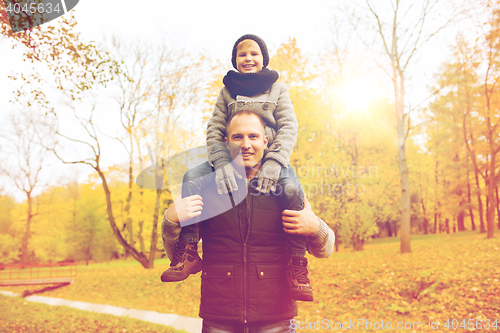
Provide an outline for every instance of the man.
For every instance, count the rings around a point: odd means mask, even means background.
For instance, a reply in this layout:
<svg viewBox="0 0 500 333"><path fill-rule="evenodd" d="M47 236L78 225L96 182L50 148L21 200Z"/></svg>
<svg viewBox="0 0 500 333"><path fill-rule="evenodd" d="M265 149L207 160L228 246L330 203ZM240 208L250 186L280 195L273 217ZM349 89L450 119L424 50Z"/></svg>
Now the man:
<svg viewBox="0 0 500 333"><path fill-rule="evenodd" d="M201 195L190 196L177 201L166 213L162 224L164 245L168 255L172 260L173 245L180 229L176 223L204 214L211 217L200 224L203 241L203 268L202 277L200 315L203 319L203 332L244 332L248 331L269 332L294 332L290 327L290 319L297 315L297 306L295 301L291 299L286 275L287 259L285 232L308 236L308 249L315 256L329 256L333 250L333 232L321 221L316 218L307 203L303 211L283 211L280 197L274 194L266 195L255 190L257 186L255 177L260 169L267 138L262 120L256 113L243 111L234 114L228 121L226 142L232 158L245 167L246 179L240 181L243 189L246 180L248 191L237 191L227 197L217 195L213 174L207 176L202 183ZM184 260L192 261L197 260L197 254L185 256Z"/></svg>

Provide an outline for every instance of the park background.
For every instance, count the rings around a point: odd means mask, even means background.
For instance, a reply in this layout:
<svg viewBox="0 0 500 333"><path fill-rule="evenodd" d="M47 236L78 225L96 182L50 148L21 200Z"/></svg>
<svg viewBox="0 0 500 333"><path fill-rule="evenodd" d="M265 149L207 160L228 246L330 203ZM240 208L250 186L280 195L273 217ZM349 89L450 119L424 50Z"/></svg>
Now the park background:
<svg viewBox="0 0 500 333"><path fill-rule="evenodd" d="M11 34L4 9L0 6L2 22L0 85L1 131L0 264L75 261L82 264L76 284L46 293L57 297L197 316L200 279L192 278L177 284L160 284L158 276L169 263L162 255L159 228L163 212L173 202L170 191L140 188L133 181L151 163L203 144L206 125L225 73L231 69L230 58L233 42L244 33L256 33L266 41L271 54L270 68L280 72L280 82L287 84L299 123L298 138L290 164L294 167L316 214L336 232L336 252L327 260L311 260L311 276L317 302L300 305L299 321L364 319L427 322L431 319L495 319L499 312L499 243L494 233L500 228L498 189L500 169L499 107L500 11L496 1L395 1L271 2L257 1L247 5L230 2L151 2L143 7L135 2L105 3L84 0L72 13L27 32Z"/></svg>

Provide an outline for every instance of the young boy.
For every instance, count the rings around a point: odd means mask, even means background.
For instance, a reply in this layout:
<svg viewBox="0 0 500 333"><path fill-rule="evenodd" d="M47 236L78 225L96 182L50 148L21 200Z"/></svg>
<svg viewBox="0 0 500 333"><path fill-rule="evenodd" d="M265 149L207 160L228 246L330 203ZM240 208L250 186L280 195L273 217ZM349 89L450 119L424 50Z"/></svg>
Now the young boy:
<svg viewBox="0 0 500 333"><path fill-rule="evenodd" d="M259 36L248 34L239 38L234 45L232 55L232 64L238 71L229 71L223 80L224 85L217 99L214 111L208 123L207 140L209 162L188 171L184 176L182 193L183 197L198 194L196 180L214 171L218 194L222 194L238 190L235 178L243 179L230 162L231 158L224 142L227 121L234 112L245 110L253 111L262 117L266 125L266 134L269 138L269 147L265 153L264 162L258 175L258 191L265 193L274 192L278 183L283 187L280 192L281 201L285 209L303 210L302 189L293 169L289 165L289 159L297 138L298 122L286 86L277 82L279 75L276 71L266 68L269 62L269 56L266 44ZM201 261L197 252L197 244L200 239L197 223L182 228L170 268L162 274L161 280L165 282L180 281L201 270ZM298 300L313 301L313 294L307 274L306 243L305 237L286 233L289 260L288 272L292 298ZM289 204L292 202L301 204Z"/></svg>

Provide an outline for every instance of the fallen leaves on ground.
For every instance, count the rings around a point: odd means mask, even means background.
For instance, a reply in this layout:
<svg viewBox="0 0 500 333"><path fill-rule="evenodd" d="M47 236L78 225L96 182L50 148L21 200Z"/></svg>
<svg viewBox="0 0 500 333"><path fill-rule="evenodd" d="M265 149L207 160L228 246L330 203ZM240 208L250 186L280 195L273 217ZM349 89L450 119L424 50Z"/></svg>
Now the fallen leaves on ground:
<svg viewBox="0 0 500 333"><path fill-rule="evenodd" d="M395 238L393 243L365 245L365 250L360 252L337 252L327 259L309 258L310 276L315 298L315 302L299 302L299 315L295 318L302 322L316 322L324 320L339 322L362 320L401 322L420 322L427 326L430 321L440 320L440 327L448 319L472 319L477 320L498 319L500 324L500 244L499 238L485 239L485 235L470 232L450 235L431 235L412 242L412 254L399 254L399 241ZM194 317L198 317L200 289L200 274L193 275L183 282L161 283L159 277L168 265L158 265L155 269L147 270L139 266L108 267L91 265L87 267L80 266L75 284L48 292L42 295L87 302L108 304L123 307L178 314ZM5 288L22 294L26 287L11 288Z"/></svg>
<svg viewBox="0 0 500 333"><path fill-rule="evenodd" d="M83 311L61 306L52 307L48 305L29 302L19 297L11 297L0 295L0 333L72 333L76 332L83 333L87 332L138 333L169 333L182 332L167 327L129 318Z"/></svg>

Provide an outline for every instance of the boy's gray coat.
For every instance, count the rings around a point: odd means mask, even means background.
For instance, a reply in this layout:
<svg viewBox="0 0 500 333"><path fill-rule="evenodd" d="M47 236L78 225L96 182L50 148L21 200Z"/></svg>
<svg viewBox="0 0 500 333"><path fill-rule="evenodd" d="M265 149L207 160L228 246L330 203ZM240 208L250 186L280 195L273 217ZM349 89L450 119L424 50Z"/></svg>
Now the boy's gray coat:
<svg viewBox="0 0 500 333"><path fill-rule="evenodd" d="M230 156L224 144L224 139L226 135L226 122L236 111L247 110L254 111L262 117L266 124L266 133L269 138L269 147L266 151L265 159L272 159L280 163L282 167L287 167L297 136L298 124L287 88L284 84L276 82L272 85L270 89L263 94L250 97L242 96L237 96L237 99L232 98L227 88L223 86L217 99L213 113L208 123L207 134L207 140L209 161L212 166L214 161L221 158L230 161Z"/></svg>

